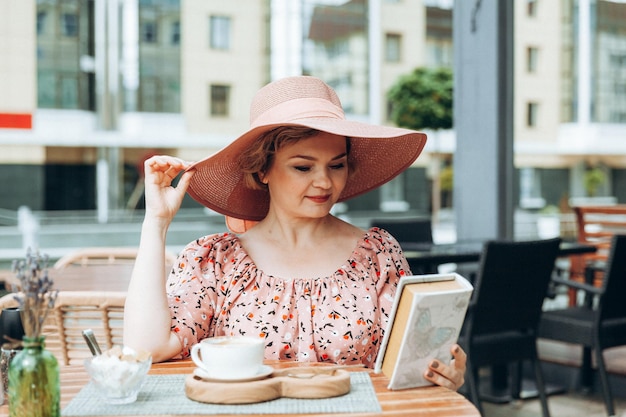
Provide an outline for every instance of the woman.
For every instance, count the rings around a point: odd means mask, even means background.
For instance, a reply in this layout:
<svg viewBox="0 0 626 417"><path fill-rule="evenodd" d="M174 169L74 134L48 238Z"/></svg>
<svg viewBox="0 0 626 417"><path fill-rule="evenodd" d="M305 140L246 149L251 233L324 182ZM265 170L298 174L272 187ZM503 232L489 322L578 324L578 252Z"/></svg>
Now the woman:
<svg viewBox="0 0 626 417"><path fill-rule="evenodd" d="M192 165L174 157L156 156L145 162L146 207L139 252L132 276L125 309L125 344L151 351L155 361L188 356L191 347L204 338L221 335L242 334L265 339L265 359L374 364L384 334L399 277L412 273L396 240L385 231L374 228L366 232L329 214L333 204L366 192L386 182L410 166L423 149L426 137L419 132L347 121L334 90L315 77L290 77L267 85L257 93L251 106L251 128L220 152ZM166 282L163 261L166 231L186 192L204 205L227 216L228 226L238 232L209 235L190 243L181 253ZM456 344L452 349L453 361L448 365L434 360L423 374L431 382L456 390L463 384L466 356ZM176 187L171 186L173 179L184 170Z"/></svg>

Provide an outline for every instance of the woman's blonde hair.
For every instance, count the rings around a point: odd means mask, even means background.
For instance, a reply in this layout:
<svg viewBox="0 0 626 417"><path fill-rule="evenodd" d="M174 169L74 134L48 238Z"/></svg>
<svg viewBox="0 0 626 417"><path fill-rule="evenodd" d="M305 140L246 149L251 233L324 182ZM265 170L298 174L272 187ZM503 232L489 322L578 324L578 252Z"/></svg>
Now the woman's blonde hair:
<svg viewBox="0 0 626 417"><path fill-rule="evenodd" d="M293 126L282 126L271 130L252 143L241 155L238 162L243 175L244 184L248 188L256 190L267 190L267 185L262 182L261 176L270 169L274 161L274 156L278 150L285 146L316 135L321 131L307 127ZM346 151L349 156L350 144L350 140L346 137Z"/></svg>

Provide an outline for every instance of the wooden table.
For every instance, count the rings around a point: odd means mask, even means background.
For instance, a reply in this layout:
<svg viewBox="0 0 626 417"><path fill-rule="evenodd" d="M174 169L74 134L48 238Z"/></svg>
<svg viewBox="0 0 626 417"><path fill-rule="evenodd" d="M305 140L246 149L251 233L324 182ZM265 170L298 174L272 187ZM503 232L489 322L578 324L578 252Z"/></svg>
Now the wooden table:
<svg viewBox="0 0 626 417"><path fill-rule="evenodd" d="M49 268L48 272L51 279L53 279L55 289L67 291L112 291L114 292L127 291L131 276L133 264L128 263L124 264L109 264L82 266L71 266L60 269ZM8 289L10 290L12 285L18 284L17 279L13 276L6 276L5 281Z"/></svg>
<svg viewBox="0 0 626 417"><path fill-rule="evenodd" d="M54 269L50 270L50 275L54 282L56 288L60 290L83 291L127 291L131 276L133 264L112 264L110 265L72 266L61 269Z"/></svg>
<svg viewBox="0 0 626 417"><path fill-rule="evenodd" d="M389 380L382 374L377 374L370 372L372 382L382 409L382 414L364 413L355 413L345 414L346 417L373 416L373 415L403 417L424 416L436 417L469 416L479 417L480 414L473 404L459 393L440 387L429 387L396 391L389 391L386 387ZM88 375L82 365L61 366L61 404L63 409L88 381ZM150 374L186 374L191 373L194 367L193 362L188 360L153 364ZM267 362L271 365L278 368L295 365L291 362ZM8 416L8 408L6 404L0 407L0 416ZM301 417L320 417L329 415L309 414L302 414ZM274 417L283 417L287 415L274 415ZM312 366L303 362L302 366ZM264 415L260 417L272 417L272 415Z"/></svg>

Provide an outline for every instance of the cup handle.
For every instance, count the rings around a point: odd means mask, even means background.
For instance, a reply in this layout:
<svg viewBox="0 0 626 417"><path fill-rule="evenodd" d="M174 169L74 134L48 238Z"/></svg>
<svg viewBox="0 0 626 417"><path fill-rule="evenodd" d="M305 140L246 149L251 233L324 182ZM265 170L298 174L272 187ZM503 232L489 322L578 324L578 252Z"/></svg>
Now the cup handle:
<svg viewBox="0 0 626 417"><path fill-rule="evenodd" d="M206 370L206 368L201 358L200 347L201 347L199 343L193 346L190 352L191 358L196 365L197 366L202 369Z"/></svg>

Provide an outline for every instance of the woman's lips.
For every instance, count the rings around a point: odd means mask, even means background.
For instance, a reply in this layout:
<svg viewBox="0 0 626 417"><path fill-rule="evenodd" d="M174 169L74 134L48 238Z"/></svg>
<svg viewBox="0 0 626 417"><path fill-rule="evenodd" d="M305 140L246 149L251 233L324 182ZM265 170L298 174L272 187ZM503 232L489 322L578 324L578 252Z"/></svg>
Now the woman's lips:
<svg viewBox="0 0 626 417"><path fill-rule="evenodd" d="M309 196L308 198L312 201L316 203L323 203L327 202L330 198L330 195L325 195L323 196Z"/></svg>

